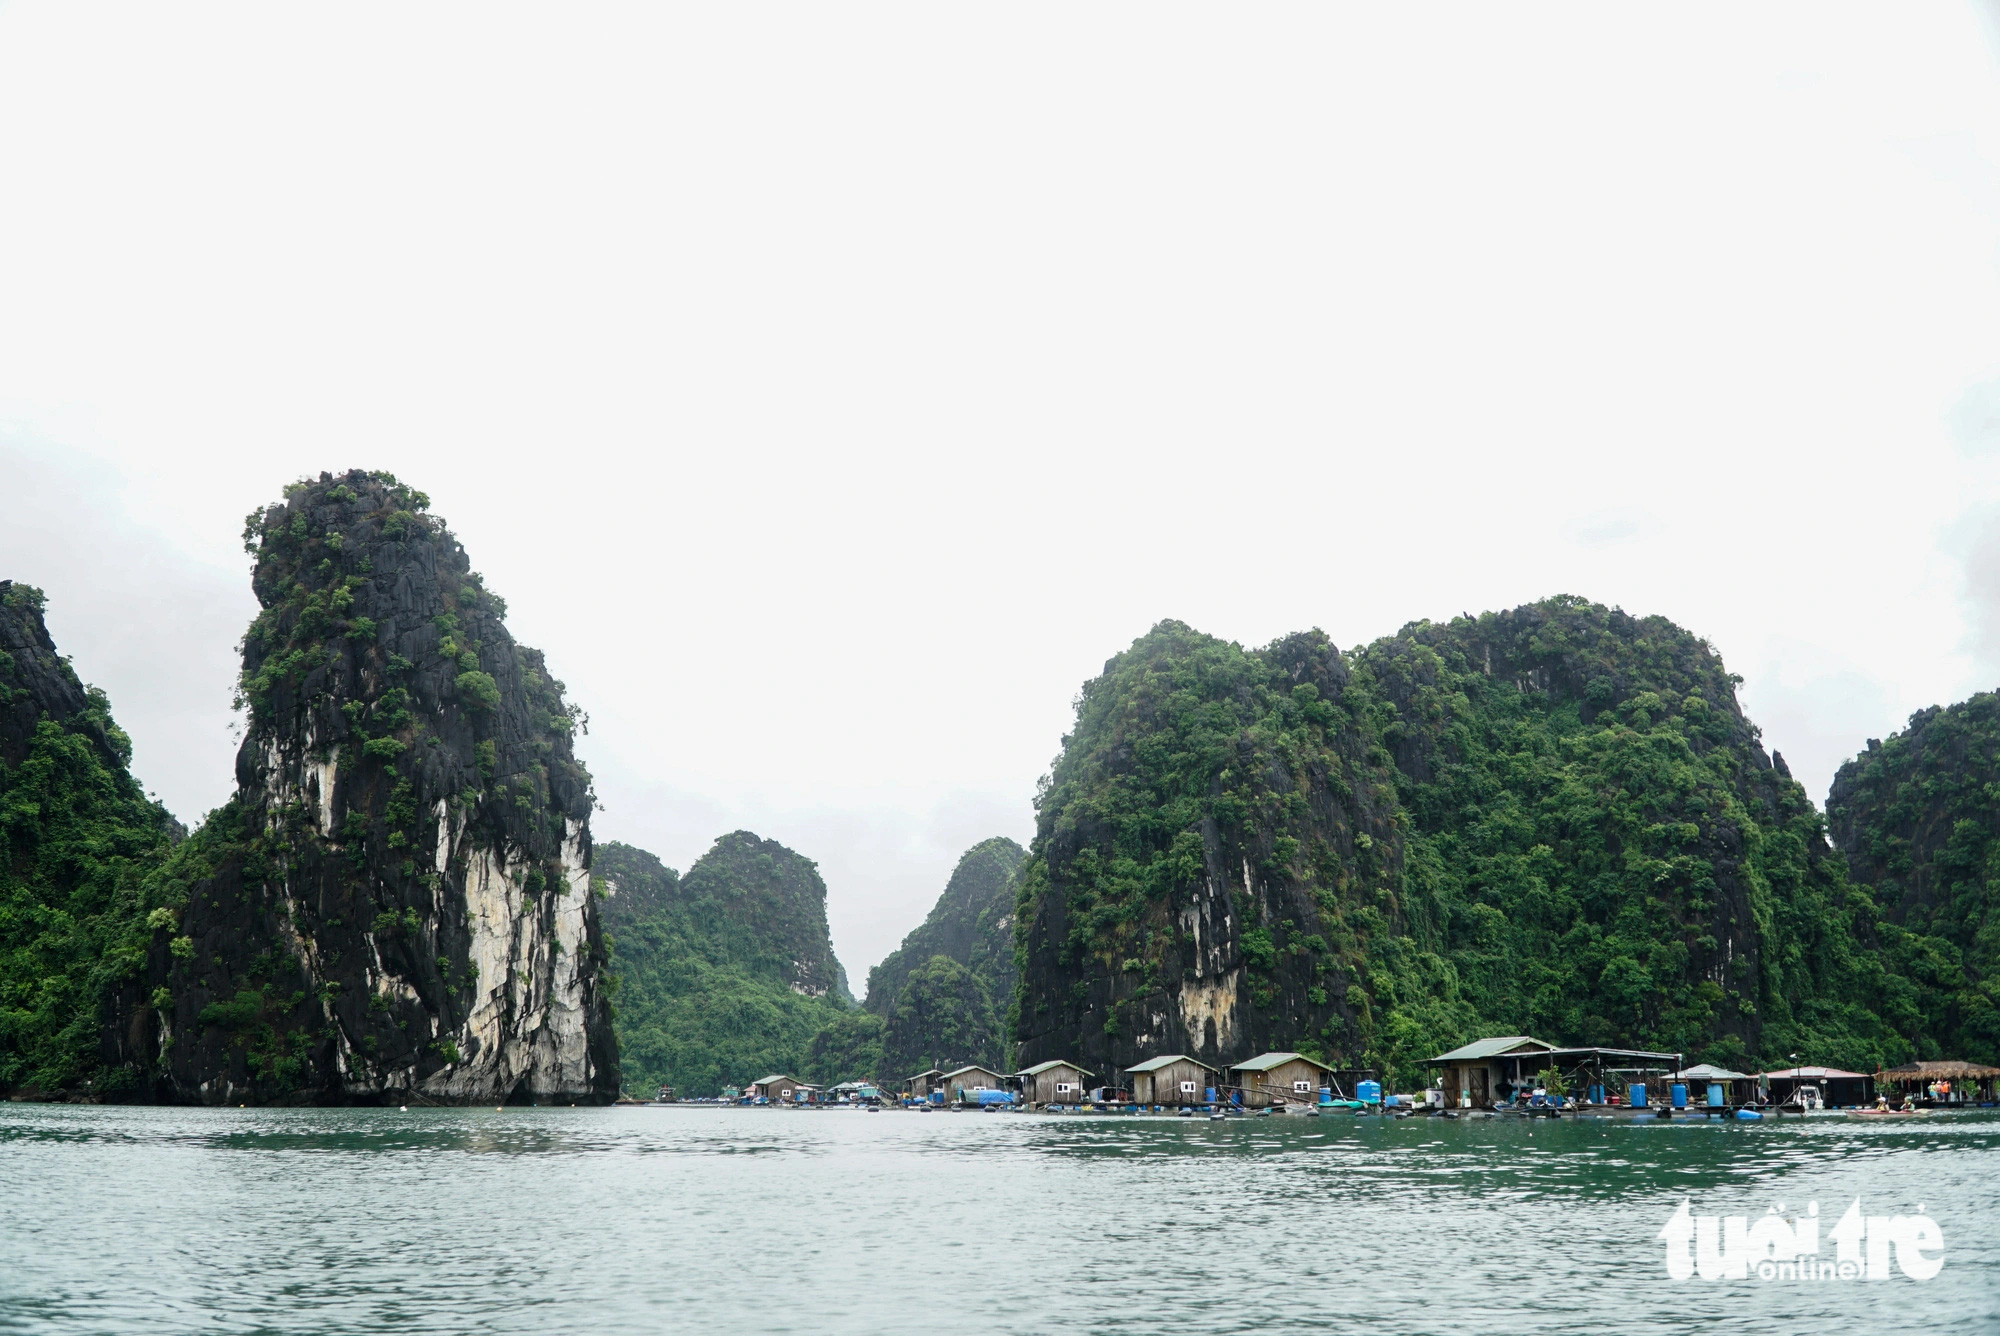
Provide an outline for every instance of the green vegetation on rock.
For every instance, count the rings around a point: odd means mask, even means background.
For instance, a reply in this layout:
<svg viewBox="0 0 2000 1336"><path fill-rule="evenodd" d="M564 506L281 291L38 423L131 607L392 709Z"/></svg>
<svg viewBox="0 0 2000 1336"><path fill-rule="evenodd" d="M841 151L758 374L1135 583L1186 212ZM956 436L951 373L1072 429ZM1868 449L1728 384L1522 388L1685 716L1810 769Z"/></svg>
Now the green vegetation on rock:
<svg viewBox="0 0 2000 1336"><path fill-rule="evenodd" d="M898 1080L933 1067L948 1071L972 1062L994 1069L1004 1061L1003 1035L993 997L977 973L947 955L936 955L908 975L887 1020L882 1053L885 1079Z"/></svg>
<svg viewBox="0 0 2000 1336"><path fill-rule="evenodd" d="M779 844L741 830L724 836L682 877L643 850L613 842L597 847L594 869L618 983L615 1008L625 1086L637 1096L665 1083L685 1095L709 1095L777 1071L823 1082L872 1075L879 1057L881 1021L858 1014L830 944L825 913L825 887L813 862Z"/></svg>
<svg viewBox="0 0 2000 1336"><path fill-rule="evenodd" d="M125 1013L135 1011L149 944L156 932L171 932L179 916L156 901L147 882L179 831L161 805L147 799L129 772L130 742L113 721L104 693L84 686L56 651L43 623L43 594L31 586L0 580L0 1093L21 1091L77 1097L128 1098L150 1093L150 1061L138 1062L127 1044Z"/></svg>
<svg viewBox="0 0 2000 1336"><path fill-rule="evenodd" d="M1846 856L1853 879L1872 888L1883 909L1879 937L1894 983L1877 1005L1916 1041L1917 1057L2000 1062L2000 694L1982 693L1949 708L1930 707L1913 715L1905 732L1877 741L1837 772L1826 807L1834 841Z"/></svg>
<svg viewBox="0 0 2000 1336"><path fill-rule="evenodd" d="M1003 1021L1016 984L1013 937L1016 879L1027 853L1012 839L998 837L976 844L963 855L926 921L906 936L899 948L870 971L865 1008L888 1022L888 1080L932 1065L926 1060L904 1070L907 1064L931 1053L963 1054L959 1061L995 1065L1004 1062ZM951 983L969 1011L962 1015L941 1009L934 995L941 981L932 966L940 957L968 971L974 986ZM926 998L906 1007L900 1005L909 982L924 973Z"/></svg>
<svg viewBox="0 0 2000 1336"><path fill-rule="evenodd" d="M1019 1061L1071 1057L1104 1069L1176 1049L1231 1061L1269 1047L1376 1065L1409 1083L1429 1054L1479 1034L1532 1033L1560 1041L1657 1048L1736 1066L1790 1050L1861 1069L1907 1055L1910 1040L1873 1005L1896 985L1872 951L1873 899L1848 882L1802 789L1763 750L1714 651L1671 623L1562 597L1508 612L1417 625L1344 656L1319 632L1290 636L1256 652L1163 622L1083 688L1076 723L1038 801L1039 831L1020 889Z"/></svg>

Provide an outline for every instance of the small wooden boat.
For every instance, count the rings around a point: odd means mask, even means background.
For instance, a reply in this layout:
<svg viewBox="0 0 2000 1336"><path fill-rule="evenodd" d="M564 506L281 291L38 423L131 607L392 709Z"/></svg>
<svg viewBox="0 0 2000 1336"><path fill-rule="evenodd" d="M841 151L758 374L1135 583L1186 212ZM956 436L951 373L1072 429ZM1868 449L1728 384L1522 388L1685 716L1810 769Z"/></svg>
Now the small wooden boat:
<svg viewBox="0 0 2000 1336"><path fill-rule="evenodd" d="M1873 1108L1863 1109L1851 1109L1845 1111L1847 1117L1854 1120L1876 1122L1886 1122L1903 1121L1928 1116L1929 1110L1904 1110Z"/></svg>

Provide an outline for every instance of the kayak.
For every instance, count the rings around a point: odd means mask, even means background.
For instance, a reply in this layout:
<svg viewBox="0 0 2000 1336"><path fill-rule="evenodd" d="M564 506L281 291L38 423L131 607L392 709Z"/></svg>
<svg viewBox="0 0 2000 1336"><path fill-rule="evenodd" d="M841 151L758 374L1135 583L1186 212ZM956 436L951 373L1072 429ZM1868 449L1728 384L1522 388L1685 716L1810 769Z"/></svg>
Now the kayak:
<svg viewBox="0 0 2000 1336"><path fill-rule="evenodd" d="M1929 1110L1850 1109L1845 1111L1848 1118L1863 1121L1901 1121L1928 1116Z"/></svg>

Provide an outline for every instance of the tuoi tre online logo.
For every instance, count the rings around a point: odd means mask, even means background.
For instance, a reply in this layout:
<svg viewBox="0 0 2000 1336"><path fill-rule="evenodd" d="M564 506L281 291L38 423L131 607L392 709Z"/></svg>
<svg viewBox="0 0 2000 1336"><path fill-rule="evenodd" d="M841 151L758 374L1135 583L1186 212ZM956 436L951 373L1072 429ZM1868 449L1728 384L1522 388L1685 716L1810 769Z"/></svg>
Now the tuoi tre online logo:
<svg viewBox="0 0 2000 1336"><path fill-rule="evenodd" d="M1777 1206L1753 1224L1743 1216L1693 1216L1686 1198L1655 1237L1666 1243L1665 1265L1671 1279L1747 1279L1800 1283L1890 1279L1893 1267L1912 1280L1925 1281L1937 1276L1943 1265L1943 1231L1919 1203L1915 1216L1866 1216L1858 1197L1825 1235L1834 1246L1830 1259L1822 1251L1818 1202L1811 1203L1805 1214L1787 1218Z"/></svg>

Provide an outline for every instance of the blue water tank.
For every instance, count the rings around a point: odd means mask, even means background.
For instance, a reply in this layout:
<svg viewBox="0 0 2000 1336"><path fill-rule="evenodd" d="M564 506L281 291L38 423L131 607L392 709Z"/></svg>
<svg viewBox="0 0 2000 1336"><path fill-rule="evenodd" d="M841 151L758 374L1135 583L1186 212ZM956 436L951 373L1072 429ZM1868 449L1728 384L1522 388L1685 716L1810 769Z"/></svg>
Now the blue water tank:
<svg viewBox="0 0 2000 1336"><path fill-rule="evenodd" d="M1357 1084L1356 1098L1363 1103L1380 1103L1382 1096L1382 1087L1378 1081L1370 1080L1363 1080Z"/></svg>
<svg viewBox="0 0 2000 1336"><path fill-rule="evenodd" d="M1672 1107L1678 1109L1685 1109L1688 1104L1688 1093L1687 1086L1682 1083L1673 1083L1670 1088L1670 1096Z"/></svg>
<svg viewBox="0 0 2000 1336"><path fill-rule="evenodd" d="M1640 1083L1633 1083L1628 1086L1628 1096L1630 1106L1636 1108L1645 1107L1647 1103L1647 1093L1645 1085Z"/></svg>
<svg viewBox="0 0 2000 1336"><path fill-rule="evenodd" d="M1725 1099L1725 1089L1721 1082L1710 1082L1707 1088L1706 1101L1709 1107L1714 1108L1724 1107Z"/></svg>

